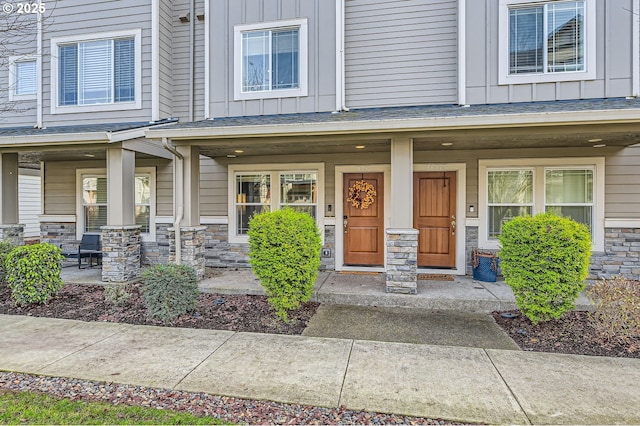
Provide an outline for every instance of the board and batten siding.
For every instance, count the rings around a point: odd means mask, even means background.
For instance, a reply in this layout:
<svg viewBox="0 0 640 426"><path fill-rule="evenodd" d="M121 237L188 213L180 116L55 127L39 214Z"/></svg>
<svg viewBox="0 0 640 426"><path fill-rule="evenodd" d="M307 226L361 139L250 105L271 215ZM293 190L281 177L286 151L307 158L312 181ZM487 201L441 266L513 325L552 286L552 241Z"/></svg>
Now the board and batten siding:
<svg viewBox="0 0 640 426"><path fill-rule="evenodd" d="M24 169L20 169L18 178L19 192L19 223L24 225L24 236L27 238L36 238L40 236L40 224L38 216L41 214L41 179L39 170Z"/></svg>
<svg viewBox="0 0 640 426"><path fill-rule="evenodd" d="M44 22L43 39L44 58L43 63L43 126L72 125L90 122L95 124L106 123L151 121L151 96L152 88L151 69L152 65L151 0L142 0L96 1L88 2L77 0L57 0L49 21ZM57 85L51 85L51 65L50 56L58 53L51 51L51 38L80 36L136 29L142 29L141 50L141 69L135 69L141 76L142 109L119 110L116 104L113 110L92 112L92 108L89 104L82 113L65 113L51 114L52 90L57 90Z"/></svg>
<svg viewBox="0 0 640 426"><path fill-rule="evenodd" d="M211 117L244 116L295 113L303 113L335 110L336 68L336 31L335 27L336 15L335 2L324 0L210 0L211 16L208 23L210 31L210 110ZM299 97L247 100L234 100L234 75L241 71L234 68L234 27L237 25L278 21L305 18L308 22L308 95Z"/></svg>
<svg viewBox="0 0 640 426"><path fill-rule="evenodd" d="M346 106L350 108L378 107L432 104L454 104L457 100L457 2L453 0L346 0L345 25L345 44Z"/></svg>
<svg viewBox="0 0 640 426"><path fill-rule="evenodd" d="M633 12L634 0L596 0L596 80L498 85L499 65L499 2L492 0L466 1L466 103L471 104L481 104L546 101L578 99L632 96L632 34L633 20L640 19Z"/></svg>

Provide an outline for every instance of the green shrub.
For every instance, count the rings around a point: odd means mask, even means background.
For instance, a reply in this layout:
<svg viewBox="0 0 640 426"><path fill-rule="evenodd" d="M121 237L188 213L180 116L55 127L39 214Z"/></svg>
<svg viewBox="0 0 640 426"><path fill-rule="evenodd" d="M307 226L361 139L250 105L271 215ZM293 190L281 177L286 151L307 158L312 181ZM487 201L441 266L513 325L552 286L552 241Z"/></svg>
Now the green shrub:
<svg viewBox="0 0 640 426"><path fill-rule="evenodd" d="M261 213L252 218L249 223L249 255L252 269L265 289L271 306L282 320L288 321L287 311L297 309L301 303L309 301L319 269L321 244L320 234L313 218L305 213L297 212L289 208Z"/></svg>
<svg viewBox="0 0 640 426"><path fill-rule="evenodd" d="M143 289L146 306L150 316L166 322L195 309L198 293L197 275L194 269L187 265L181 265L169 264L165 265L159 264L148 269L143 273L144 283Z"/></svg>
<svg viewBox="0 0 640 426"><path fill-rule="evenodd" d="M499 253L502 273L507 283L513 291L518 308L534 323L559 318L574 307L575 301L584 287L584 281L588 274L588 270L591 247L591 238L587 227L572 220L549 213L545 213L530 217L517 217L504 224L502 234L499 238L502 247Z"/></svg>
<svg viewBox="0 0 640 426"><path fill-rule="evenodd" d="M603 338L609 341L622 341L628 338L640 337L640 282L628 280L623 277L616 277L612 279L599 281L590 288L587 294L594 303L595 309L590 316L593 326Z"/></svg>
<svg viewBox="0 0 640 426"><path fill-rule="evenodd" d="M124 284L114 283L116 284L105 284L103 294L105 302L109 304L114 306L121 307L128 305L130 301L131 297L131 293L129 292Z"/></svg>
<svg viewBox="0 0 640 426"><path fill-rule="evenodd" d="M15 246L11 242L5 241L0 241L0 283L6 283L6 269L5 260L7 256Z"/></svg>
<svg viewBox="0 0 640 426"><path fill-rule="evenodd" d="M64 285L60 275L61 262L64 258L59 247L46 243L38 244L16 247L5 257L5 264L7 272L7 283L12 291L12 297L16 305L26 305L32 303L45 303Z"/></svg>

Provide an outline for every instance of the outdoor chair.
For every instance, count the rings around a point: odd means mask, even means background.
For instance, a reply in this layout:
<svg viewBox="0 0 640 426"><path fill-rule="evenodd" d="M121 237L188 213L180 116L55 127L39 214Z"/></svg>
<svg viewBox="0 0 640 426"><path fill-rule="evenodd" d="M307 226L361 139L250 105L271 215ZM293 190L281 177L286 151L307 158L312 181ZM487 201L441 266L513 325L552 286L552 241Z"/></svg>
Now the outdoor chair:
<svg viewBox="0 0 640 426"><path fill-rule="evenodd" d="M100 235L92 234L83 234L81 241L76 250L63 251L63 255L68 259L78 259L78 269L90 268L94 266L94 259L95 261L95 266L102 264L102 252L100 246ZM87 263L83 268L82 263L82 259L87 259Z"/></svg>

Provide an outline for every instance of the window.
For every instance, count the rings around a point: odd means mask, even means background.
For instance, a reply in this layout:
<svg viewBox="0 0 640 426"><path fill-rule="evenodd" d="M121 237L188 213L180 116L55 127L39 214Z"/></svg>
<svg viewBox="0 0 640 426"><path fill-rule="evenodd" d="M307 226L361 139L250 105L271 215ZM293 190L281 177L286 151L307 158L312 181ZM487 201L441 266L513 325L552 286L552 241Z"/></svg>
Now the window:
<svg viewBox="0 0 640 426"><path fill-rule="evenodd" d="M81 194L79 203L78 216L79 220L77 232L80 237L83 233L101 233L101 227L107 225L107 210L108 202L106 169L86 169L77 171ZM134 205L135 224L141 226L142 240L153 240L155 236L154 221L155 213L154 190L155 173L153 168L137 168L135 177L134 190Z"/></svg>
<svg viewBox="0 0 640 426"><path fill-rule="evenodd" d="M253 215L262 212L288 207L304 212L316 219L316 223L321 226L323 222L323 209L319 183L323 180L323 165L317 164L308 164L304 165L277 165L261 166L256 165L230 166L229 178L230 182L229 222L230 242L247 242L248 223Z"/></svg>
<svg viewBox="0 0 640 426"><path fill-rule="evenodd" d="M10 66L9 97L9 101L30 100L35 99L38 87L37 84L38 80L37 75L37 59L30 57L10 57L11 68Z"/></svg>
<svg viewBox="0 0 640 426"><path fill-rule="evenodd" d="M235 91L236 99L252 99L299 96L307 96L306 80L307 76L307 20L293 20L267 24L256 24L239 26L235 27Z"/></svg>
<svg viewBox="0 0 640 426"><path fill-rule="evenodd" d="M140 31L116 33L99 37L85 37L81 40L65 38L52 40L52 50L58 52L52 59L52 80L58 86L53 92L56 98L52 104L52 113L77 112L85 111L89 108L93 110L125 109L140 108L139 72L140 68Z"/></svg>
<svg viewBox="0 0 640 426"><path fill-rule="evenodd" d="M512 0L502 0L500 22L500 84L588 79L595 79L595 4L594 0L543 2Z"/></svg>
<svg viewBox="0 0 640 426"><path fill-rule="evenodd" d="M480 176L479 245L485 248L497 248L503 224L510 219L517 216L532 215L546 211L553 212L589 226L596 250L604 250L604 158L568 158L564 159L480 160Z"/></svg>

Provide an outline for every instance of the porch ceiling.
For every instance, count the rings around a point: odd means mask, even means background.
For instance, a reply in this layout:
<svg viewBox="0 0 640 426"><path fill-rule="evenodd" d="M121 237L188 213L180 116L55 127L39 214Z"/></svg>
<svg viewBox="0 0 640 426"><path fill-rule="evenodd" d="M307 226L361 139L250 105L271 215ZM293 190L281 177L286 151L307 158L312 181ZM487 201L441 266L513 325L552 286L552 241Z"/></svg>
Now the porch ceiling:
<svg viewBox="0 0 640 426"><path fill-rule="evenodd" d="M49 150L26 151L18 153L19 167L23 168L40 169L40 162L43 161L47 162L62 161L79 162L96 160L99 161L106 161L106 151L104 147L88 146L77 146L72 149L62 149L60 148ZM157 158L156 157L142 153L136 152L136 160L149 159Z"/></svg>

